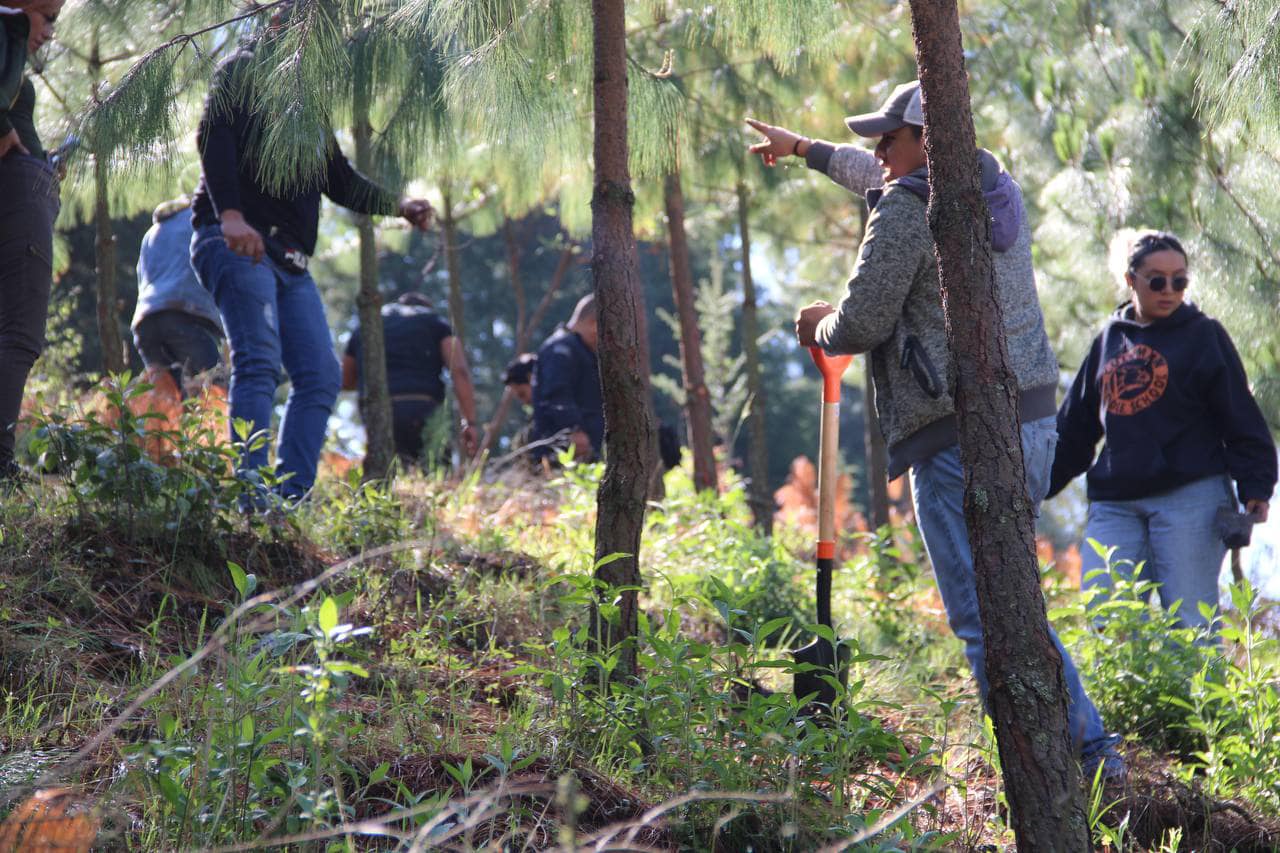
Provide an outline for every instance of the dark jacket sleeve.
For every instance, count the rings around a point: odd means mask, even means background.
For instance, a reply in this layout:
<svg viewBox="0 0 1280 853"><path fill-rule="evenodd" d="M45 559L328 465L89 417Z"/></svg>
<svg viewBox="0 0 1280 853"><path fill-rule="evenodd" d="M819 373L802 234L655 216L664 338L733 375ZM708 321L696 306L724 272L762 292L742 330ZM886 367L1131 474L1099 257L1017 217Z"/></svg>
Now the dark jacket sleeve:
<svg viewBox="0 0 1280 853"><path fill-rule="evenodd" d="M238 78L247 66L247 57L233 57L219 66L210 89L197 130L197 145L210 198L216 214L221 215L224 210L244 210L239 190L239 162L237 120L243 120L244 108L240 100Z"/></svg>
<svg viewBox="0 0 1280 853"><path fill-rule="evenodd" d="M1209 384L1209 408L1211 416L1220 427L1229 472L1237 485L1237 492L1241 501L1255 500L1270 501L1277 479L1277 460L1275 443L1262 413L1249 388L1245 369L1228 333L1217 321L1213 321L1222 366Z"/></svg>
<svg viewBox="0 0 1280 853"><path fill-rule="evenodd" d="M325 194L336 203L356 212L373 215L395 215L398 211L399 197L387 191L356 170L343 153L335 137L331 136L329 142Z"/></svg>
<svg viewBox="0 0 1280 853"><path fill-rule="evenodd" d="M1058 412L1057 421L1058 440L1047 497L1052 497L1062 491L1071 480L1088 470L1094 459L1098 440L1103 436L1104 429L1100 417L1100 398L1095 379L1101 350L1101 337L1095 339L1088 355L1078 372Z"/></svg>
<svg viewBox="0 0 1280 853"><path fill-rule="evenodd" d="M18 96L25 70L26 60L26 50L25 45L29 28L28 18L22 11L0 13L0 135L6 135L14 129L9 117L9 109Z"/></svg>
<svg viewBox="0 0 1280 853"><path fill-rule="evenodd" d="M534 416L536 432L540 437L548 437L566 429L572 430L582 427L583 415L576 401L575 387L578 376L578 367L570 345L567 341L561 341L539 353L537 371L537 383L534 388Z"/></svg>

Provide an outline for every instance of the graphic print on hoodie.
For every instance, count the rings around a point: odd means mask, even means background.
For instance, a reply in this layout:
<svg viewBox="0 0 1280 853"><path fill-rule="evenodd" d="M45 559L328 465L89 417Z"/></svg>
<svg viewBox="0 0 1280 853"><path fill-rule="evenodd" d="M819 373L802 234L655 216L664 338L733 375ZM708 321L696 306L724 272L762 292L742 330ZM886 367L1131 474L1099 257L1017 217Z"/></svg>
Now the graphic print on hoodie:
<svg viewBox="0 0 1280 853"><path fill-rule="evenodd" d="M1277 478L1276 449L1264 418L1249 389L1243 365L1225 329L1188 301L1168 317L1146 324L1138 323L1128 302L1115 312L1095 341L1058 413L1059 441L1048 494L1055 495L1073 478L1086 471L1090 500L1130 500L1158 494L1205 477L1229 473L1242 500L1269 500ZM1099 438L1106 439L1095 461L1094 452Z"/></svg>
<svg viewBox="0 0 1280 853"><path fill-rule="evenodd" d="M1162 397L1169 383L1169 363L1159 352L1146 344L1138 344L1120 352L1108 360L1102 369L1101 384L1101 393L1108 412L1115 415L1128 416L1139 414L1152 406Z"/></svg>

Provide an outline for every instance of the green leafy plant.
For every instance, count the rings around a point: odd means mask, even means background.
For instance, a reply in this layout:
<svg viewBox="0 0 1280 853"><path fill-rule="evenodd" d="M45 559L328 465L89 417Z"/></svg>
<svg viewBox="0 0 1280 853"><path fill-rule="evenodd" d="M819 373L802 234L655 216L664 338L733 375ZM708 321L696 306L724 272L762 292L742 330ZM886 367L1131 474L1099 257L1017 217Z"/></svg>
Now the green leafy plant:
<svg viewBox="0 0 1280 853"><path fill-rule="evenodd" d="M1062 637L1073 649L1078 667L1086 679L1089 693L1099 708L1108 729L1128 734L1147 747L1190 754L1203 747L1202 735L1186 726L1186 713L1195 676L1216 669L1216 647L1210 629L1180 628L1178 618L1155 602L1156 585L1148 580L1128 581L1124 572L1114 571L1111 588L1104 597L1097 588L1088 590L1069 604L1050 612L1050 620L1063 623Z"/></svg>
<svg viewBox="0 0 1280 853"><path fill-rule="evenodd" d="M351 805L344 799L343 780L354 773L344 756L351 719L337 704L354 679L368 676L363 666L340 657L340 649L370 630L340 623L338 600L326 595L301 611L285 611L266 603L249 614L280 616L294 623L290 630L277 630L261 638L248 632L234 634L217 679L205 678L191 684L195 694L176 706L171 696L158 696L151 702L155 721L153 738L127 749L128 764L136 780L153 795L148 816L176 848L256 838L263 827L272 826L291 833L335 825L353 816ZM257 578L233 564L228 567L235 587L242 598L253 593Z"/></svg>

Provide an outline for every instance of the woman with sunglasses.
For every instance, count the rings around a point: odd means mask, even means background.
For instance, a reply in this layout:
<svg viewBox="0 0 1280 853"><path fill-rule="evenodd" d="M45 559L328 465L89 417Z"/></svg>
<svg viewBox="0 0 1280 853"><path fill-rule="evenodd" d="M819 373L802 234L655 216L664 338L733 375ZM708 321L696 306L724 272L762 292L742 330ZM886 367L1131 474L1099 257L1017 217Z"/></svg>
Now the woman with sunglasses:
<svg viewBox="0 0 1280 853"><path fill-rule="evenodd" d="M1058 412L1058 445L1051 478L1050 497L1063 489L1070 480L1087 470L1089 508L1082 557L1082 587L1109 589L1114 575L1130 578L1141 565L1141 578L1157 583L1162 604L1168 609L1181 602L1176 613L1183 626L1206 625L1199 604L1218 605L1218 577L1226 549L1214 520L1220 507L1236 508L1236 495L1256 521L1265 521L1277 474L1276 448L1266 422L1251 393L1241 360L1226 330L1184 298L1189 281L1187 255L1178 239L1168 232L1140 232L1128 247L1124 279L1132 298L1118 308L1094 342ZM1090 538L1115 551L1110 564L1086 542ZM1104 444L1094 459L1098 439Z"/></svg>

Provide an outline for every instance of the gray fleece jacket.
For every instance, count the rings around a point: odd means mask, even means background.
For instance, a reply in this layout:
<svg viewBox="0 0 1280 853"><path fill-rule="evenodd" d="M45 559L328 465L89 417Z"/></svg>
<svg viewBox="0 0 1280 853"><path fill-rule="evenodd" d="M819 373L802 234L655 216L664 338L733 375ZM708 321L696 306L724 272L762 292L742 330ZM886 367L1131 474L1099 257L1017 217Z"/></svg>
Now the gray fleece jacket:
<svg viewBox="0 0 1280 853"><path fill-rule="evenodd" d="M818 324L817 341L830 354L870 352L877 399L877 413L889 448L889 473L892 478L958 441L953 394L955 376L947 345L937 265L927 218L927 172L922 169L882 187L881 169L872 153L857 146L814 143L807 154L807 165L866 198L872 210L846 294L837 311ZM1019 187L991 155L980 151L984 193L992 214L995 282L1013 368L1018 381L1020 418L1025 422L1055 415L1058 367L1046 333L1037 294L1031 258L1031 236Z"/></svg>

